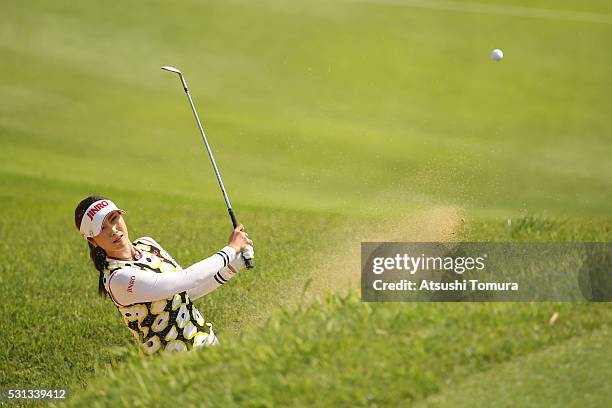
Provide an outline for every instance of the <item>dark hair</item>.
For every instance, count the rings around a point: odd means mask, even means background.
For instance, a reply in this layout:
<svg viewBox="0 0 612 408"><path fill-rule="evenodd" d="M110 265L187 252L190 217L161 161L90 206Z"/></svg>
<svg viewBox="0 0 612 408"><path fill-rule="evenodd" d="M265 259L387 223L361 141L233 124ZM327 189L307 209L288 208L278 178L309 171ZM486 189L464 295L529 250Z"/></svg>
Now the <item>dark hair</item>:
<svg viewBox="0 0 612 408"><path fill-rule="evenodd" d="M99 272L98 293L101 298L108 296L104 286L104 270L107 266L106 258L107 254L105 250L99 246L95 246L87 239L90 253L90 257L96 270L100 271ZM87 208L96 201L108 199L106 197L98 195L92 195L80 201L75 210L75 224L77 229L80 229L81 222Z"/></svg>

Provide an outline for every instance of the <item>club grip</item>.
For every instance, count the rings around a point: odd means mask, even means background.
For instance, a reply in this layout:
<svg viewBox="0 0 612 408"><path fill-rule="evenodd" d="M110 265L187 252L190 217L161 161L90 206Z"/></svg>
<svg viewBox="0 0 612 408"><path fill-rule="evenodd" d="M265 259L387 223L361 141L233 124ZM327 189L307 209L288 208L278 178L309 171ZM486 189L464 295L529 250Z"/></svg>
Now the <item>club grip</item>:
<svg viewBox="0 0 612 408"><path fill-rule="evenodd" d="M234 213L232 209L233 208L228 208L228 212L232 221L233 226L235 229L238 224ZM244 261L245 261L245 265L247 269L251 269L254 268L253 261L254 260L245 258Z"/></svg>
<svg viewBox="0 0 612 408"><path fill-rule="evenodd" d="M232 209L233 208L228 208L228 210L231 220L232 220L233 228L236 228L238 224L237 220L236 219L235 215Z"/></svg>

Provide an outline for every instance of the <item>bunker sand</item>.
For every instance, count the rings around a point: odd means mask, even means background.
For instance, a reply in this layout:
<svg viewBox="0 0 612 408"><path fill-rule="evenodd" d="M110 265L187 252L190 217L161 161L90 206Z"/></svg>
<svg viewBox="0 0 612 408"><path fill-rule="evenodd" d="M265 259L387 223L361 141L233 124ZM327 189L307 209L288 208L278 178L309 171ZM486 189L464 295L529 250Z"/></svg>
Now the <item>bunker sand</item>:
<svg viewBox="0 0 612 408"><path fill-rule="evenodd" d="M379 223L361 228L352 228L352 233L355 237L354 244L338 252L311 272L312 280L311 288L304 293L305 300L310 301L317 298L322 298L329 294L334 293L344 295L351 289L358 289L360 285L361 259L361 242L426 242L453 241L462 223L462 212L460 208L454 207L440 207L435 209L419 212L402 219Z"/></svg>
<svg viewBox="0 0 612 408"><path fill-rule="evenodd" d="M324 300L326 296L333 294L345 295L352 289L358 289L360 284L361 242L371 241L420 242L453 241L462 223L463 212L460 208L449 206L420 211L404 218L385 221L374 221L366 223L348 224L332 232L338 237L338 242L345 242L341 237L349 237L350 245L333 247L326 250L325 260L308 267L301 273L296 273L292 279L286 281L280 286L269 288L267 296L271 300L266 307L259 309L256 316L251 316L251 323L257 325L262 324L275 310L282 308L290 310Z"/></svg>

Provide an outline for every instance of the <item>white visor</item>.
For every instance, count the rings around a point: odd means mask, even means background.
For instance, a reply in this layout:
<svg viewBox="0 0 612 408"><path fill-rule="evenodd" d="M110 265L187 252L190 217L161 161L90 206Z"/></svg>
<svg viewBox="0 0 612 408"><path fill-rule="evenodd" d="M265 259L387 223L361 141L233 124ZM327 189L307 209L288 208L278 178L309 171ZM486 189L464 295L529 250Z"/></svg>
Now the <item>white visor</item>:
<svg viewBox="0 0 612 408"><path fill-rule="evenodd" d="M81 234L85 239L97 236L101 231L102 225L106 215L114 211L120 211L123 215L126 211L119 209L111 200L99 200L90 205L83 216L80 227Z"/></svg>

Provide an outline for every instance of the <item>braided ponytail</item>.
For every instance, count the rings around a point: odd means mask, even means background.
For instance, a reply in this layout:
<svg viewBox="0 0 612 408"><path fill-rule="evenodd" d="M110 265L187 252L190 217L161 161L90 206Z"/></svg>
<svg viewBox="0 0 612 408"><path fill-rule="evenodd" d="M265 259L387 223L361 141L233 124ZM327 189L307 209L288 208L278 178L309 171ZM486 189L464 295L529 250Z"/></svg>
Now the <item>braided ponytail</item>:
<svg viewBox="0 0 612 408"><path fill-rule="evenodd" d="M98 293L102 299L108 296L104 284L104 271L109 264L106 260L107 254L103 248L96 246L88 239L88 244L90 253L90 257L96 270L99 272L98 287ZM96 201L107 199L106 197L95 195L91 195L80 202L75 211L75 224L77 229L80 229L81 222L87 208Z"/></svg>
<svg viewBox="0 0 612 408"><path fill-rule="evenodd" d="M104 284L104 275L103 270L107 267L108 263L106 259L107 254L104 249L99 246L95 246L90 242L88 241L89 248L90 252L90 256L95 268L99 271L98 290L98 294L104 299L107 295Z"/></svg>

